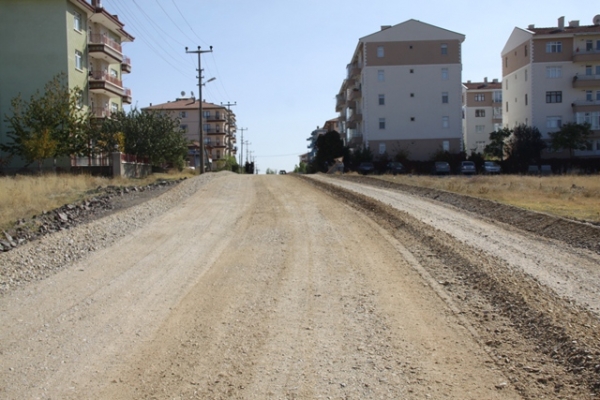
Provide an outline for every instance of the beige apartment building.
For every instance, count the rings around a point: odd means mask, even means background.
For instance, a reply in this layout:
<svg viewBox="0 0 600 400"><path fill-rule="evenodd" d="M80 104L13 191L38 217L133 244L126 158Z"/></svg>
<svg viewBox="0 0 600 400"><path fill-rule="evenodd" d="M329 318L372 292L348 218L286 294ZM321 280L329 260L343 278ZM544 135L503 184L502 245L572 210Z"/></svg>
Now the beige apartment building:
<svg viewBox="0 0 600 400"><path fill-rule="evenodd" d="M0 5L0 115L4 116L10 112L10 100L19 95L26 100L37 91L42 91L46 83L61 73L65 74L69 88L78 87L83 90L81 105L83 110L90 108L95 118L101 119L110 117L111 113L122 109L123 104L132 104L132 93L123 83L123 76L131 72L131 61L123 52L123 44L134 40L117 16L104 9L99 0L28 0L1 0ZM7 143L7 133L9 128L3 116L0 120L0 142ZM25 161L13 159L7 170L19 169L25 165ZM69 168L69 159L58 161L59 166Z"/></svg>
<svg viewBox="0 0 600 400"><path fill-rule="evenodd" d="M386 153L392 157L400 151L407 153L410 159L427 160L438 151L460 152L462 137L461 99L462 91L461 70L461 46L466 36L412 19L393 26L382 26L381 30L370 35L360 38L347 69L347 73L336 98L336 111L340 113L340 126L349 147L368 146L376 157Z"/></svg>
<svg viewBox="0 0 600 400"><path fill-rule="evenodd" d="M590 19L591 25L581 25L579 21L571 21L566 25L564 17L559 18L557 26L540 28L530 24L527 29L515 27L502 51L503 111L503 125L510 128L520 124L537 127L545 140L549 139L548 133L558 131L564 122L590 123L594 132L592 139L592 149L588 151L576 151L575 156L600 156L600 15ZM553 157L569 155L567 151L560 153L544 154Z"/></svg>
<svg viewBox="0 0 600 400"><path fill-rule="evenodd" d="M236 139L236 118L235 113L225 106L215 104L204 101L202 105L202 124L205 143L205 149L209 162L218 160L230 156L236 156L237 152ZM177 98L176 100L143 108L143 110L154 110L167 112L173 117L180 118L181 128L185 133L187 139L190 144L189 161L191 166L198 166L198 152L200 136L199 131L199 101L192 98Z"/></svg>
<svg viewBox="0 0 600 400"><path fill-rule="evenodd" d="M502 84L495 78L490 83L486 77L482 82L476 82L468 81L463 84L463 94L462 98L463 106L463 149L468 156L474 153L483 153L486 145L490 143L489 134L502 128Z"/></svg>

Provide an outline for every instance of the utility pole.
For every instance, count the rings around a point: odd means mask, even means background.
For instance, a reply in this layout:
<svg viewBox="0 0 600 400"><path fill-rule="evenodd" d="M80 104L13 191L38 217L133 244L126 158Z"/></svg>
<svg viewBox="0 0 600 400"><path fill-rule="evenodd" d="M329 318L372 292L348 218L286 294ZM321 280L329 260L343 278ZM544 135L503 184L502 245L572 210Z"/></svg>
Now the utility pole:
<svg viewBox="0 0 600 400"><path fill-rule="evenodd" d="M239 163L240 167L242 166L243 156L243 145L244 141L243 138L243 134L245 130L248 130L248 128L240 128L241 134L241 147L239 159L240 160Z"/></svg>
<svg viewBox="0 0 600 400"><path fill-rule="evenodd" d="M237 102L232 103L228 102L227 104L221 103L222 106L226 106L228 110L227 118L228 128L227 126L228 144L228 148L229 156L231 156L231 150L232 152L231 143L231 112L230 107L232 106L236 106Z"/></svg>
<svg viewBox="0 0 600 400"><path fill-rule="evenodd" d="M200 154L199 155L200 169L199 174L203 174L205 167L205 149L203 129L203 114L202 106L203 102L202 93L202 79L201 58L201 54L206 53L212 52L212 46L210 46L210 50L206 50L202 51L200 46L198 46L196 51L188 51L188 47L185 47L186 53L193 53L198 54L198 76L199 98L199 150Z"/></svg>
<svg viewBox="0 0 600 400"><path fill-rule="evenodd" d="M249 156L248 158L249 150L249 145L253 143L250 143L247 139L246 142L246 162L249 162Z"/></svg>

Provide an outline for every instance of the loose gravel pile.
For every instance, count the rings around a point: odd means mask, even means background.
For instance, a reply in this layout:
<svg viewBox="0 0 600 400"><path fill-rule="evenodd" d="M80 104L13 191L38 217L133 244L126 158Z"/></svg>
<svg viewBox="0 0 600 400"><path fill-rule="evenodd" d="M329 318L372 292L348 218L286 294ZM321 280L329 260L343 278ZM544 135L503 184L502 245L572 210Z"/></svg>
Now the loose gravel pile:
<svg viewBox="0 0 600 400"><path fill-rule="evenodd" d="M74 261L84 258L89 253L109 246L178 204L214 178L216 174L206 174L185 180L175 186L168 183L159 183L156 188L134 188L125 189L111 188L100 196L83 202L77 205L67 205L51 212L46 213L29 221L20 221L16 230L2 234L3 249L10 247L10 251L0 252L0 295L27 282L43 279L55 273Z"/></svg>

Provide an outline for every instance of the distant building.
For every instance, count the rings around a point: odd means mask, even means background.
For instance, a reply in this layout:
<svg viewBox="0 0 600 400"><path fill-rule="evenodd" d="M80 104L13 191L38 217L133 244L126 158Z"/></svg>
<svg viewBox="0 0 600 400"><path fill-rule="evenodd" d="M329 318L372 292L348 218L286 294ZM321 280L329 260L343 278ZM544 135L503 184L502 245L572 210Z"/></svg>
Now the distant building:
<svg viewBox="0 0 600 400"><path fill-rule="evenodd" d="M483 82L474 82L468 81L463 84L463 142L464 150L467 155L471 155L471 153L483 153L485 146L490 143L489 137L491 132L497 131L502 128L502 84L495 78L491 83L485 77Z"/></svg>
<svg viewBox="0 0 600 400"><path fill-rule="evenodd" d="M205 142L205 150L209 160L215 161L230 156L236 156L237 152L236 139L236 118L235 113L226 107L206 102L202 102L202 124ZM143 108L143 110L155 110L167 112L172 116L181 119L181 128L184 132L189 143L189 159L190 165L199 166L198 155L200 135L199 130L199 102L192 98L177 98L176 100Z"/></svg>
<svg viewBox="0 0 600 400"><path fill-rule="evenodd" d="M503 112L503 124L507 127L512 128L520 124L537 127L545 140L549 139L548 133L558 131L564 122L590 123L594 133L592 139L593 145L591 151L576 151L575 156L600 156L600 15L593 17L593 25L580 25L579 21L571 21L566 26L564 17L559 18L557 26L553 27L537 28L532 24L526 29L515 27L502 50ZM561 154L553 152L552 157L569 155L566 151Z"/></svg>
<svg viewBox="0 0 600 400"><path fill-rule="evenodd" d="M461 99L462 89L461 70L461 46L466 36L412 19L393 26L382 26L380 31L361 38L347 67L347 73L336 98L336 109L340 114L340 124L347 143L350 147L368 146L376 157L386 153L391 156L401 151L408 153L410 159L427 160L438 151L460 152L462 137Z"/></svg>
<svg viewBox="0 0 600 400"><path fill-rule="evenodd" d="M99 0L92 0L90 4L84 0L28 0L1 0L0 5L0 89L0 142L5 143L9 140L7 136L8 126L3 115L9 114L11 100L19 94L26 100L37 91L43 91L45 84L62 72L66 75L69 88L83 88L81 104L83 110L90 108L95 118L101 120L122 109L123 104L132 104L132 92L123 85L123 74L131 73L131 60L123 54L122 44L126 42L131 42L135 39L124 29L124 25L117 16L110 13L102 7ZM15 160L8 169L16 169L25 165L24 160ZM59 160L59 166L68 168L69 160Z"/></svg>

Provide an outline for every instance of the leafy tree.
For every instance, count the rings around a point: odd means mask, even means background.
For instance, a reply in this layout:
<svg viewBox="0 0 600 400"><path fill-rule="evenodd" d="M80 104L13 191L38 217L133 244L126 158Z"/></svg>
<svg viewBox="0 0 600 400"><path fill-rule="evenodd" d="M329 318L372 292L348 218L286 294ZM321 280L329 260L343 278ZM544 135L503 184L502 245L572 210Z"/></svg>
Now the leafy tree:
<svg viewBox="0 0 600 400"><path fill-rule="evenodd" d="M235 156L227 156L225 157L215 161L216 165L216 171L225 171L223 170L230 171L237 171L238 165Z"/></svg>
<svg viewBox="0 0 600 400"><path fill-rule="evenodd" d="M572 159L574 150L585 150L589 148L590 144L588 137L592 134L591 127L589 123L580 124L576 123L567 123L562 125L560 130L549 134L551 141L551 148L556 151L563 149L569 150L569 155Z"/></svg>
<svg viewBox="0 0 600 400"><path fill-rule="evenodd" d="M11 100L11 114L6 116L10 129L7 136L13 141L0 146L3 151L22 157L29 163L37 161L40 168L44 159L61 157L79 153L86 147L85 138L89 131L90 115L79 108L82 92L79 88L69 89L65 73L56 76L45 85L44 92L37 91L28 101L23 100L20 95Z"/></svg>
<svg viewBox="0 0 600 400"><path fill-rule="evenodd" d="M266 173L267 174L276 174L276 171L269 168L267 168Z"/></svg>
<svg viewBox="0 0 600 400"><path fill-rule="evenodd" d="M532 163L538 163L540 158L541 151L546 148L546 143L541 139L541 134L537 128L528 126L521 124L514 128L512 136L509 138L506 149L508 156L508 161L513 170L523 172L527 170L527 166Z"/></svg>
<svg viewBox="0 0 600 400"><path fill-rule="evenodd" d="M308 167L306 163L304 162L300 162L300 164L295 166L294 171L296 173L306 174L308 170Z"/></svg>
<svg viewBox="0 0 600 400"><path fill-rule="evenodd" d="M319 136L316 141L315 145L317 152L313 162L313 169L316 171L326 172L328 168L327 167L334 164L334 159L345 155L346 153L342 139L337 131L331 131Z"/></svg>
<svg viewBox="0 0 600 400"><path fill-rule="evenodd" d="M187 142L180 128L179 120L159 111L141 111L135 108L126 113L121 111L112 115L110 119L106 120L101 129L100 137L105 147L120 146L121 134L122 136L123 148L126 153L135 155L139 157L147 157L152 165L161 166L171 164L180 169L184 167L187 154Z"/></svg>
<svg viewBox="0 0 600 400"><path fill-rule="evenodd" d="M491 158L498 159L501 161L504 159L505 142L513 133L513 131L506 127L497 131L491 132L489 135L490 143L485 147L484 151L484 155Z"/></svg>

